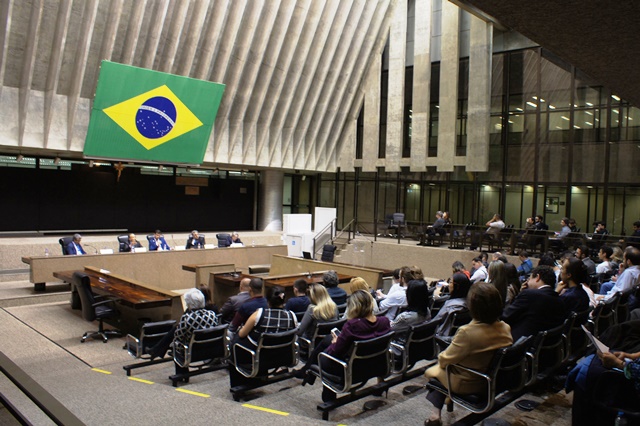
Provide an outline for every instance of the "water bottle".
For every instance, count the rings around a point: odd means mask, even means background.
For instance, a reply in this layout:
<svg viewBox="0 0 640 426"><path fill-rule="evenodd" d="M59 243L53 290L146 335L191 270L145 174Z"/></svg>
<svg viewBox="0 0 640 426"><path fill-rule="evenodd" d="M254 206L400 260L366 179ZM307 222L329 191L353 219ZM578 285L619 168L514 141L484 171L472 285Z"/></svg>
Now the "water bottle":
<svg viewBox="0 0 640 426"><path fill-rule="evenodd" d="M45 257L49 257L49 252L48 248L45 248L44 255Z"/></svg>
<svg viewBox="0 0 640 426"><path fill-rule="evenodd" d="M255 240L252 240L252 246L256 247L255 246Z"/></svg>
<svg viewBox="0 0 640 426"><path fill-rule="evenodd" d="M627 426L627 420L625 416L624 417L624 412L620 411L619 411L615 420L614 425L617 426Z"/></svg>

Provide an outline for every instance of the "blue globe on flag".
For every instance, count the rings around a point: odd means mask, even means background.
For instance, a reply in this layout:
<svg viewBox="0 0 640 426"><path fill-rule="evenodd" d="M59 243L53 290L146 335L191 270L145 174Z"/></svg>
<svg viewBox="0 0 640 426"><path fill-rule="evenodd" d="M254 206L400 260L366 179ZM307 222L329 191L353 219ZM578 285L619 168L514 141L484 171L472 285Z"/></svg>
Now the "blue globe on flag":
<svg viewBox="0 0 640 426"><path fill-rule="evenodd" d="M165 97L157 96L149 99L140 106L135 117L136 121L136 127L141 135L149 139L156 139L161 138L168 134L175 127L177 116L177 111L175 106L172 101Z"/></svg>

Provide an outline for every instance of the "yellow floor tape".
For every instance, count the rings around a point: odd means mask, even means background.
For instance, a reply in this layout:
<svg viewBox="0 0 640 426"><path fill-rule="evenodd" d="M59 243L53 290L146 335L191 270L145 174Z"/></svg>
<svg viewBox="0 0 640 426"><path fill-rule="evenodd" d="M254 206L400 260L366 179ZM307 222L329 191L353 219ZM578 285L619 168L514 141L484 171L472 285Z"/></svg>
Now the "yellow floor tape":
<svg viewBox="0 0 640 426"><path fill-rule="evenodd" d="M284 416L288 416L290 414L289 413L272 409L262 407L249 404L242 404L243 407L251 408L254 409L267 412Z"/></svg>

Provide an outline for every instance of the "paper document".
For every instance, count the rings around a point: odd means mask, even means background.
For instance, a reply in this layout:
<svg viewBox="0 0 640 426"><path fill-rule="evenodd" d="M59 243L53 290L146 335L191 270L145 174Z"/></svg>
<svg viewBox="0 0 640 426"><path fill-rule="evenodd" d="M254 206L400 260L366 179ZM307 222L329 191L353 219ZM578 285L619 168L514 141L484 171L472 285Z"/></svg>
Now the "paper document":
<svg viewBox="0 0 640 426"><path fill-rule="evenodd" d="M598 352L605 353L610 352L609 347L607 346L594 336L593 335L584 325L581 325L581 326L587 336L596 348L597 348Z"/></svg>

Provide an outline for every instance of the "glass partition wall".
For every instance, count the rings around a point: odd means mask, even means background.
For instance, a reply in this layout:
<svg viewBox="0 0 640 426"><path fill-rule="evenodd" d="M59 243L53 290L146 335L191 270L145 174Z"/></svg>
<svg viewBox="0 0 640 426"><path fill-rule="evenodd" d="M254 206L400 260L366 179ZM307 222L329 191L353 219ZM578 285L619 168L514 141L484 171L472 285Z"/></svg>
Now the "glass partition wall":
<svg viewBox="0 0 640 426"><path fill-rule="evenodd" d="M339 221L345 224L354 218L373 233L374 223L378 234L384 234L389 216L396 212L403 212L409 227L434 223L436 210L447 210L456 224L474 222L484 225L496 211L502 213L506 223L517 228L524 227L526 218L541 213L552 230L560 230L560 220L565 216L574 218L582 232L593 232L593 221L604 220L610 232L618 235L632 232L632 223L640 219L640 190L637 170L640 163L640 111L544 49L534 48L495 54L493 60L489 172L469 174L460 166L454 172L440 173L431 168L421 173L408 172L388 173L381 168L377 173L343 173L323 175L318 186L320 205L339 207ZM431 102L429 156L436 149L438 122L438 90L432 87ZM464 150L466 143L466 90L459 90L459 150ZM410 125L402 148L409 156L411 144ZM439 63L432 65L432 84L437 84ZM406 91L411 94L413 72L407 72ZM468 85L468 79L461 76L459 85ZM465 70L467 59L462 59L461 70ZM411 111L410 103L405 110Z"/></svg>

